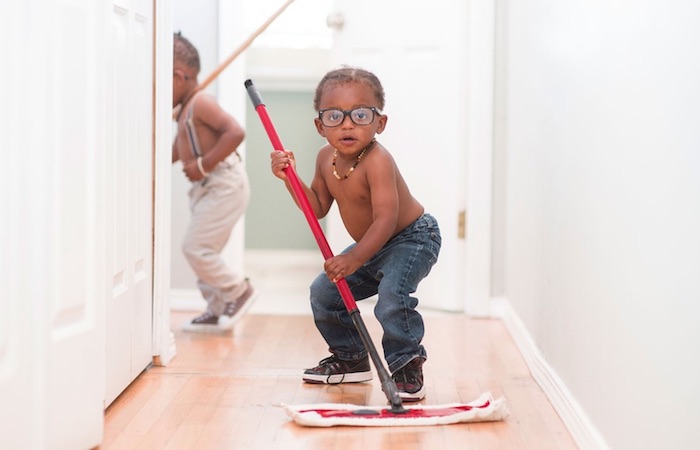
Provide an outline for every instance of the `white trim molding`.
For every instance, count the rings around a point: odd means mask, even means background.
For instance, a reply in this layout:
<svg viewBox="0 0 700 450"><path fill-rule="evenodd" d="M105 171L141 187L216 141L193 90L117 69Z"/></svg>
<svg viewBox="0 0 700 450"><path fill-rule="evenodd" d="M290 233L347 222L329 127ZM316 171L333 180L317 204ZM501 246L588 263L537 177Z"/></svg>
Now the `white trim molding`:
<svg viewBox="0 0 700 450"><path fill-rule="evenodd" d="M171 106L172 90L171 78L172 66L172 13L170 0L154 0L154 56L155 60L154 71L154 79L158 81L154 86L154 196L153 219L153 310L152 350L154 365L167 365L176 355L176 348L173 334L170 330L170 310L169 305L170 283L171 197L172 183L171 176L172 154L172 110Z"/></svg>
<svg viewBox="0 0 700 450"><path fill-rule="evenodd" d="M466 275L464 284L465 302L465 312L473 317L486 317L490 315L491 280L492 257L491 253L492 231L492 209L494 106L496 7L496 0L480 0L468 2L468 14L470 18L467 38L469 55L467 69L469 83L466 91L457 98L468 98L468 126L466 130L468 146L467 175L465 181L466 201L465 216L466 236L465 263Z"/></svg>
<svg viewBox="0 0 700 450"><path fill-rule="evenodd" d="M202 297L198 289L170 289L170 309L176 311L204 311L207 307L207 303Z"/></svg>
<svg viewBox="0 0 700 450"><path fill-rule="evenodd" d="M581 449L606 450L610 448L559 376L543 357L525 326L507 298L499 297L492 299L492 311L494 315L502 320L527 364L533 377L550 401L574 439Z"/></svg>

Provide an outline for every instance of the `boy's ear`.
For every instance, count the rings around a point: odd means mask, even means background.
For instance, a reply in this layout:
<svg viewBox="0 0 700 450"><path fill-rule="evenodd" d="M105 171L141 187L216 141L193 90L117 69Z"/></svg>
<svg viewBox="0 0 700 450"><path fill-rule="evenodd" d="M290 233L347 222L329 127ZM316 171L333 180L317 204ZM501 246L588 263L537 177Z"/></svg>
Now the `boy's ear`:
<svg viewBox="0 0 700 450"><path fill-rule="evenodd" d="M314 121L317 131L322 137L326 137L324 129L320 119L316 118L315 117Z"/></svg>
<svg viewBox="0 0 700 450"><path fill-rule="evenodd" d="M191 78L190 77L183 69L177 68L175 69L174 70L174 75L178 78L183 79L181 80L187 81Z"/></svg>
<svg viewBox="0 0 700 450"><path fill-rule="evenodd" d="M379 116L377 128L376 132L377 134L381 134L384 130L386 126L386 124L388 120L388 116L384 115L380 115L382 116Z"/></svg>

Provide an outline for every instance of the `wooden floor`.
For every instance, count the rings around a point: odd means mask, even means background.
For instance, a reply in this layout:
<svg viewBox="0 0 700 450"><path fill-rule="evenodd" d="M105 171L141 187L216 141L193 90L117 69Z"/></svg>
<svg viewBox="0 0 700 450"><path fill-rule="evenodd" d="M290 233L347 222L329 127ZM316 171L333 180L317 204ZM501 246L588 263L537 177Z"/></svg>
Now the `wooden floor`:
<svg viewBox="0 0 700 450"><path fill-rule="evenodd" d="M463 315L439 314L425 315L426 335L424 341L429 358L424 367L427 396L421 403L428 405L473 401L484 391L491 391L495 397L504 396L511 415L503 422L414 427L364 427L304 428L289 420L280 404L348 403L373 406L386 405L377 377L370 383L334 386L304 384L299 376L304 368L311 367L327 355L326 346L318 334L309 315L248 314L237 325L233 333L228 335L189 334L179 331L179 325L194 313L173 312L172 322L177 344L177 357L166 367L150 367L106 411L104 440L101 449L277 449L281 450L400 449L538 449L566 450L578 448L555 411L533 379L504 326L497 320L471 319ZM380 348L379 326L370 312L361 307L362 315L376 345Z"/></svg>

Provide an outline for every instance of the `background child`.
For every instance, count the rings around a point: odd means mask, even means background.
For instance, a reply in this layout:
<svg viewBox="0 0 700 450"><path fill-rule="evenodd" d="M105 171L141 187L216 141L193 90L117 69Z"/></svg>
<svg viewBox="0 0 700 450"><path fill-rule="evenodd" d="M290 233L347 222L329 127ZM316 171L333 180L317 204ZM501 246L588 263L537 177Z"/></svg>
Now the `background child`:
<svg viewBox="0 0 700 450"><path fill-rule="evenodd" d="M421 342L425 333L421 315L415 310L419 300L412 296L421 280L428 275L439 254L441 239L438 223L411 194L391 154L374 137L384 131L388 117L380 113L384 106L383 86L374 74L358 68L343 68L327 73L317 87L314 102L318 117L314 120L317 130L329 142L318 151L315 173L310 186L301 184L318 219L327 214L333 202L337 202L344 225L355 242L340 254L327 260L324 265L325 270L311 285L310 300L316 326L328 344L331 356L320 361L319 365L304 372L303 380L312 383L336 383L369 381L372 377L368 354L334 283L344 277L357 301L379 294L374 312L383 329L382 344L386 361L402 398L408 401L421 400L425 395L422 366L428 356ZM282 180L295 198L283 169L294 163L294 153L275 151L271 153L271 171Z"/></svg>
<svg viewBox="0 0 700 450"><path fill-rule="evenodd" d="M178 34L174 35L173 107L180 106L177 121L177 133L173 146L173 163L181 160L184 173L192 183L189 193L191 218L182 246L185 256L198 278L197 284L208 305L204 313L183 324L183 329L189 331L228 331L253 302L254 291L248 280L231 270L222 258L221 253L229 238L234 226L246 210L250 196L249 180L241 157L236 151L244 138L244 131L234 118L224 111L213 97L199 92L197 79L200 69L199 53L190 42Z"/></svg>

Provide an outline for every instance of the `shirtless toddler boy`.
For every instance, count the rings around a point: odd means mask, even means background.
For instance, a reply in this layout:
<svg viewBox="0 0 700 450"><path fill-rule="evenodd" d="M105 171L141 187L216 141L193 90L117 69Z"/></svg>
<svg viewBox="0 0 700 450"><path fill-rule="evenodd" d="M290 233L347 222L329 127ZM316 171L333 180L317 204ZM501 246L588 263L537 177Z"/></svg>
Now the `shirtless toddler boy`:
<svg viewBox="0 0 700 450"><path fill-rule="evenodd" d="M424 335L423 319L416 309L419 300L412 296L421 280L426 277L437 260L441 244L441 237L437 222L411 194L391 154L375 137L384 131L388 118L380 112L384 106L384 93L382 85L375 75L362 69L345 67L326 74L317 87L313 104L319 116L314 120L318 133L328 141L318 152L314 176L310 186L301 183L317 218L325 217L333 202L337 203L344 225L355 242L340 254L327 260L324 265L325 273L320 274L311 285L310 300L316 326L328 345L331 356L320 361L317 367L305 370L303 377L305 382L329 384L370 381L372 376L367 352L335 285L336 281L344 277L357 301L379 294L374 312L383 329L382 348L390 371L402 398L407 401L418 401L425 397L422 366L428 356L421 342ZM295 165L293 152L273 151L271 155L272 173L284 181L293 198L294 194L284 171L290 164Z"/></svg>

